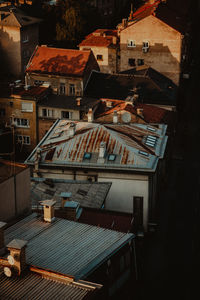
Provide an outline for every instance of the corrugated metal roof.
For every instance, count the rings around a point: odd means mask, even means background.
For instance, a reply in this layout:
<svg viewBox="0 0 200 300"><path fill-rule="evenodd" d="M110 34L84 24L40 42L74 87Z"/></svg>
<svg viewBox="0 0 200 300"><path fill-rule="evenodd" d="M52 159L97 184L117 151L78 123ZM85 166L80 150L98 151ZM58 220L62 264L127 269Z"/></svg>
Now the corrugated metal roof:
<svg viewBox="0 0 200 300"><path fill-rule="evenodd" d="M45 178L37 179L39 178L31 178L31 199L33 208L39 208L40 204L38 202L47 199L52 199L56 201L55 208L61 208L61 203L62 197L60 196L61 192L67 192L71 194L70 199L73 201L79 202L82 207L96 208L99 209L101 208L111 187L111 183L107 182L106 183L102 182L90 182L55 179L52 179L52 185L47 185Z"/></svg>
<svg viewBox="0 0 200 300"><path fill-rule="evenodd" d="M166 145L167 137L165 136L167 125L160 125L152 126L154 130L153 132L148 129L148 125L140 124L112 124L106 125L94 123L80 122L74 122L76 126L75 136L71 137L70 134L70 125L72 122L68 122L58 121L56 125L49 131L47 135L38 146L41 150L41 157L40 164L50 162L55 165L64 164L80 164L89 167L92 165L99 166L106 166L110 168L118 166L123 167L147 169L151 169L153 170L159 158L163 156L163 151ZM106 152L107 154L103 163L98 161L98 156L101 141L106 144ZM146 137L150 134L157 137L157 143L155 147L148 146L145 142ZM34 162L36 158L35 153L36 148L29 157L26 162ZM116 154L116 159L110 162L108 154ZM84 159L84 153L91 153L91 159ZM141 155L144 151L147 155Z"/></svg>
<svg viewBox="0 0 200 300"><path fill-rule="evenodd" d="M89 295L94 289L88 287L84 287L77 284L69 283L63 283L50 279L44 278L41 276L32 272L28 272L20 276L14 276L10 278L6 277L3 272L3 268L0 266L0 299L11 299L15 300L20 299L20 300L25 299L25 300L29 299L34 300L44 299L53 300L57 299L78 300L84 299L86 295Z"/></svg>
<svg viewBox="0 0 200 300"><path fill-rule="evenodd" d="M32 214L9 228L5 230L5 244L9 243L13 238L23 239L28 241L26 252L27 263L34 266L50 270L64 274L74 276L75 280L84 279L97 268L97 266L107 260L113 253L134 238L134 234L127 234L98 227L57 218L55 222L51 223L47 223L41 220L36 214Z"/></svg>

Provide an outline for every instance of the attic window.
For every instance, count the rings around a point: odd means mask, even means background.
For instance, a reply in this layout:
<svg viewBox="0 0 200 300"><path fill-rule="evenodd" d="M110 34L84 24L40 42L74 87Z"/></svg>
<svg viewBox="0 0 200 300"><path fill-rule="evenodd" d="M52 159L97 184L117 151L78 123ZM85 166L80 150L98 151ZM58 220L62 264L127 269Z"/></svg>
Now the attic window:
<svg viewBox="0 0 200 300"><path fill-rule="evenodd" d="M103 55L97 54L97 60L102 61L103 61Z"/></svg>
<svg viewBox="0 0 200 300"><path fill-rule="evenodd" d="M91 157L91 153L85 152L84 155L84 157L82 158L86 159L90 159Z"/></svg>
<svg viewBox="0 0 200 300"><path fill-rule="evenodd" d="M154 132L156 131L156 129L151 127L147 126L147 130Z"/></svg>
<svg viewBox="0 0 200 300"><path fill-rule="evenodd" d="M116 157L116 155L114 154L109 154L108 159L108 161L115 161Z"/></svg>
<svg viewBox="0 0 200 300"><path fill-rule="evenodd" d="M139 150L139 152L138 153L144 156L148 157L149 155L150 154L144 151Z"/></svg>

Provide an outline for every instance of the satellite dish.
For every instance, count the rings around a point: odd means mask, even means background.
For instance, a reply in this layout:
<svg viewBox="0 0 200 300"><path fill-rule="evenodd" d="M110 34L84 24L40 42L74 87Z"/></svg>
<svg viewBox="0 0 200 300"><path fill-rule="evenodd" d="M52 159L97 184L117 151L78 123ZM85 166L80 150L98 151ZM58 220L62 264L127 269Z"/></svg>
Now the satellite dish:
<svg viewBox="0 0 200 300"><path fill-rule="evenodd" d="M10 265L14 265L15 264L15 260L14 260L13 256L9 255L7 258Z"/></svg>
<svg viewBox="0 0 200 300"><path fill-rule="evenodd" d="M10 268L8 267L4 267L4 273L7 277L11 277L12 276L12 272Z"/></svg>
<svg viewBox="0 0 200 300"><path fill-rule="evenodd" d="M124 123L129 123L131 120L131 114L128 112L126 112L122 114L122 119Z"/></svg>

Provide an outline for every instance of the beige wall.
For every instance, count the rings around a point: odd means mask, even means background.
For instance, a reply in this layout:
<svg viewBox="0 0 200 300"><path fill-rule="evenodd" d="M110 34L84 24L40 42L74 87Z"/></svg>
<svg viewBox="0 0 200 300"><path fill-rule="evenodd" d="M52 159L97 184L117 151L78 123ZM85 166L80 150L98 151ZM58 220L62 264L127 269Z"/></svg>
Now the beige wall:
<svg viewBox="0 0 200 300"><path fill-rule="evenodd" d="M30 170L31 169L27 168L26 169L17 174L15 177L13 176L10 178L1 183L0 184L0 221L8 221L20 215L29 211L30 209ZM16 201L16 205L15 207L15 203Z"/></svg>
<svg viewBox="0 0 200 300"><path fill-rule="evenodd" d="M102 55L102 60L97 60L98 66L99 64L100 71L106 73L116 73L116 49L114 48L102 47L88 46L80 46L79 49L82 50L86 49L90 49L92 50L95 57L97 59L97 55Z"/></svg>
<svg viewBox="0 0 200 300"><path fill-rule="evenodd" d="M51 85L52 89L54 94L60 94L60 85L64 83L65 85L65 95L70 95L70 84L74 84L75 86L75 95L77 96L81 96L83 93L83 82L82 78L64 77L58 77L51 75L53 76L34 74L26 74L27 84L32 85L34 85L34 82L37 80L47 82Z"/></svg>
<svg viewBox="0 0 200 300"><path fill-rule="evenodd" d="M179 80L180 69L181 53L182 37L180 33L164 23L154 16L152 15L132 25L121 31L120 36L120 54L121 58L120 65L120 71L126 70L132 68L128 63L128 58L134 58L137 62L137 59L144 59L144 63L150 66L173 80L177 85ZM150 46L148 53L143 53L142 49L143 41L148 41ZM137 47L127 47L127 41L131 39L135 41Z"/></svg>
<svg viewBox="0 0 200 300"><path fill-rule="evenodd" d="M30 145L23 145L23 146L26 150L26 151L30 152L36 147L37 143L37 134L36 113L36 101L32 100L25 100L18 98L0 98L0 108L4 108L5 110L5 116L1 117L1 122L10 124L10 117L12 116L15 118L25 119L29 120L29 127L20 127L16 126L15 129L15 134L20 135L29 136L30 138ZM22 102L31 103L33 108L33 112L23 112L22 109Z"/></svg>

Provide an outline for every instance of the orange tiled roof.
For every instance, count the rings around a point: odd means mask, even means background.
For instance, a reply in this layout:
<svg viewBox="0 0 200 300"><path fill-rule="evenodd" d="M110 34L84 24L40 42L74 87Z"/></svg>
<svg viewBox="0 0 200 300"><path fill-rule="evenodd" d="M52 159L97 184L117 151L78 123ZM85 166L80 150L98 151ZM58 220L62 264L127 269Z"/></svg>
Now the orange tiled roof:
<svg viewBox="0 0 200 300"><path fill-rule="evenodd" d="M36 48L34 53L29 62L27 67L26 72L32 72L48 74L63 75L67 75L82 76L92 51L84 51L67 49L51 48L45 46L41 46Z"/></svg>
<svg viewBox="0 0 200 300"><path fill-rule="evenodd" d="M113 107L108 110L105 111L96 116L96 118L99 118L104 116L109 115L114 113L114 111L120 111L124 110L129 112L132 114L137 115L137 108L142 108L143 110L144 121L147 123L158 123L167 122L168 117L172 113L165 109L161 108L151 105L143 104L139 103L133 106L124 101L118 100L113 100L107 99L112 102Z"/></svg>
<svg viewBox="0 0 200 300"><path fill-rule="evenodd" d="M97 29L97 30L87 36L86 37L79 45L80 46L92 46L107 47L113 44L113 37L117 37L117 30L103 29Z"/></svg>

